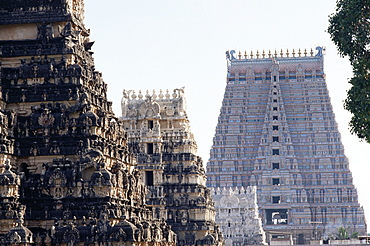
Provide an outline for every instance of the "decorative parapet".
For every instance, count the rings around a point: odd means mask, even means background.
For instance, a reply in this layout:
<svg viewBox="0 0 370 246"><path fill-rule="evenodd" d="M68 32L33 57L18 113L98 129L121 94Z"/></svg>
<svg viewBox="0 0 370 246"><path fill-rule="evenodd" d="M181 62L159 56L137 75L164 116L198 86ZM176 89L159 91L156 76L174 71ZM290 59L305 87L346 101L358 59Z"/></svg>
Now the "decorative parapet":
<svg viewBox="0 0 370 246"><path fill-rule="evenodd" d="M161 89L158 95L154 89L151 94L147 89L145 96L140 89L137 95L134 90L123 90L123 96L121 101L122 117L124 119L129 119L136 118L140 119L149 118L155 119L173 117L182 117L187 118L186 113L186 102L184 94L184 87L180 88L174 89L172 95L167 88L165 95Z"/></svg>
<svg viewBox="0 0 370 246"><path fill-rule="evenodd" d="M308 52L306 48L301 50L300 47L297 52L294 48L291 53L287 48L286 52L284 52L282 48L279 53L276 49L273 53L270 49L267 53L264 49L261 53L258 49L254 54L252 50L250 53L246 51L245 50L243 54L240 50L237 55L234 54L238 53L234 50L228 51L226 51L226 57L229 61L240 60L272 59L273 58L289 58L310 57L323 57L325 51L324 47L319 46L315 48L317 49L316 55L314 52L312 48Z"/></svg>

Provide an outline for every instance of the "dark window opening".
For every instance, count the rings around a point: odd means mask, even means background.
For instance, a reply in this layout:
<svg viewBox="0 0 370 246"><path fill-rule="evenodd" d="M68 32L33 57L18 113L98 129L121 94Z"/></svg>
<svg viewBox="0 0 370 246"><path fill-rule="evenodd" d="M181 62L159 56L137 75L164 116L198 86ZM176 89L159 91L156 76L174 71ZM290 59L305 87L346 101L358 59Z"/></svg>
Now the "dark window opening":
<svg viewBox="0 0 370 246"><path fill-rule="evenodd" d="M147 143L147 154L153 154L154 152L153 143Z"/></svg>
<svg viewBox="0 0 370 246"><path fill-rule="evenodd" d="M273 120L278 120L278 116L273 116Z"/></svg>
<svg viewBox="0 0 370 246"><path fill-rule="evenodd" d="M231 227L231 223L229 221L228 223L228 227Z"/></svg>
<svg viewBox="0 0 370 246"><path fill-rule="evenodd" d="M150 120L148 122L148 129L152 130L154 126L154 122Z"/></svg>
<svg viewBox="0 0 370 246"><path fill-rule="evenodd" d="M276 83L277 77L278 76L273 76L274 83L275 81Z"/></svg>
<svg viewBox="0 0 370 246"><path fill-rule="evenodd" d="M276 204L280 204L280 196L272 196L272 203Z"/></svg>
<svg viewBox="0 0 370 246"><path fill-rule="evenodd" d="M298 243L297 241L298 245L302 245L305 244L304 235L305 234L298 234L298 241L297 239Z"/></svg>
<svg viewBox="0 0 370 246"><path fill-rule="evenodd" d="M279 137L273 137L273 142L279 142Z"/></svg>
<svg viewBox="0 0 370 246"><path fill-rule="evenodd" d="M29 177L29 173L28 166L26 163L22 163L20 166L19 171L24 173L25 177L27 178Z"/></svg>
<svg viewBox="0 0 370 246"><path fill-rule="evenodd" d="M273 102L276 103L277 103L277 99L273 99Z"/></svg>
<svg viewBox="0 0 370 246"><path fill-rule="evenodd" d="M275 169L280 169L279 164L280 163L272 163L272 168Z"/></svg>
<svg viewBox="0 0 370 246"><path fill-rule="evenodd" d="M279 155L280 153L279 154L279 149L273 149L272 152L273 155Z"/></svg>
<svg viewBox="0 0 370 246"><path fill-rule="evenodd" d="M266 214L267 224L271 224L269 225L276 224L287 224L288 222L288 210L286 209L266 209Z"/></svg>
<svg viewBox="0 0 370 246"><path fill-rule="evenodd" d="M277 107L273 107L273 111L277 111L279 109Z"/></svg>
<svg viewBox="0 0 370 246"><path fill-rule="evenodd" d="M273 92L273 95L277 95L277 92Z"/></svg>
<svg viewBox="0 0 370 246"><path fill-rule="evenodd" d="M153 171L145 171L145 177L146 185L149 186L153 186L154 184L153 175Z"/></svg>
<svg viewBox="0 0 370 246"><path fill-rule="evenodd" d="M272 130L279 130L279 127L277 125L275 126L276 125L272 126Z"/></svg>
<svg viewBox="0 0 370 246"><path fill-rule="evenodd" d="M278 178L272 178L272 184L275 185L280 185L280 179Z"/></svg>

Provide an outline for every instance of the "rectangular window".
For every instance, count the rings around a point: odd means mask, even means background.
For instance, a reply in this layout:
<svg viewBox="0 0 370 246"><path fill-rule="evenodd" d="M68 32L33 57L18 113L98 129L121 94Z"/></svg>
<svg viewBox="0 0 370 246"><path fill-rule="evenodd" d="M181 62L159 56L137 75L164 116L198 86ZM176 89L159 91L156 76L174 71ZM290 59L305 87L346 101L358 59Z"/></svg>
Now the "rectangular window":
<svg viewBox="0 0 370 246"><path fill-rule="evenodd" d="M153 172L154 171L145 171L145 177L146 185L148 186L152 186L154 185Z"/></svg>
<svg viewBox="0 0 370 246"><path fill-rule="evenodd" d="M277 111L279 109L277 107L273 107L273 111Z"/></svg>
<svg viewBox="0 0 370 246"><path fill-rule="evenodd" d="M279 137L273 137L273 142L279 142Z"/></svg>
<svg viewBox="0 0 370 246"><path fill-rule="evenodd" d="M280 153L279 154L279 149L273 149L272 152L273 155L279 155Z"/></svg>
<svg viewBox="0 0 370 246"><path fill-rule="evenodd" d="M272 130L279 130L279 127L277 125L273 125L272 128Z"/></svg>
<svg viewBox="0 0 370 246"><path fill-rule="evenodd" d="M278 116L273 116L273 120L278 120Z"/></svg>
<svg viewBox="0 0 370 246"><path fill-rule="evenodd" d="M273 99L273 102L276 103L277 103L277 99Z"/></svg>
<svg viewBox="0 0 370 246"><path fill-rule="evenodd" d="M272 184L275 185L280 185L280 179L278 178L272 178Z"/></svg>
<svg viewBox="0 0 370 246"><path fill-rule="evenodd" d="M147 143L147 154L153 154L154 152L153 143Z"/></svg>
<svg viewBox="0 0 370 246"><path fill-rule="evenodd" d="M277 204L281 203L280 202L280 196L272 196L272 203Z"/></svg>
<svg viewBox="0 0 370 246"><path fill-rule="evenodd" d="M280 163L272 163L272 169L280 169L279 164Z"/></svg>
<svg viewBox="0 0 370 246"><path fill-rule="evenodd" d="M149 120L148 123L148 129L151 130L152 130L154 126L154 122L151 120Z"/></svg>

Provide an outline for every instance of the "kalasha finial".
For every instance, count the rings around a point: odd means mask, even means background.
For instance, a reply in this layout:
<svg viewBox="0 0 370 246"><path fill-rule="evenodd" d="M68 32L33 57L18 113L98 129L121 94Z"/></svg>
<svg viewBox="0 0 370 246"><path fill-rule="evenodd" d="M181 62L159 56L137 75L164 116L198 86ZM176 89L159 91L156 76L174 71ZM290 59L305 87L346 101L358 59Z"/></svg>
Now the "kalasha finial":
<svg viewBox="0 0 370 246"><path fill-rule="evenodd" d="M277 56L277 52L275 48L274 58L275 57L276 59Z"/></svg>
<svg viewBox="0 0 370 246"><path fill-rule="evenodd" d="M159 98L162 99L164 98L163 92L161 88L160 91Z"/></svg>
<svg viewBox="0 0 370 246"><path fill-rule="evenodd" d="M289 50L287 49L286 53L286 57L289 57Z"/></svg>
<svg viewBox="0 0 370 246"><path fill-rule="evenodd" d="M271 53L270 49L268 54L269 58L271 58Z"/></svg>
<svg viewBox="0 0 370 246"><path fill-rule="evenodd" d="M306 58L307 55L307 51L305 47L304 54Z"/></svg>
<svg viewBox="0 0 370 246"><path fill-rule="evenodd" d="M250 56L252 60L253 58L253 52L251 50Z"/></svg>
<svg viewBox="0 0 370 246"><path fill-rule="evenodd" d="M283 50L281 48L280 55L282 58L284 54L283 55Z"/></svg>
<svg viewBox="0 0 370 246"><path fill-rule="evenodd" d="M299 47L298 54L300 58L301 56L301 51Z"/></svg>
<svg viewBox="0 0 370 246"><path fill-rule="evenodd" d="M265 58L265 51L263 49L262 58Z"/></svg>
<svg viewBox="0 0 370 246"><path fill-rule="evenodd" d="M238 56L239 60L240 60L242 56L241 53L241 52L240 50Z"/></svg>
<svg viewBox="0 0 370 246"><path fill-rule="evenodd" d="M293 57L295 57L295 52L294 48L292 53Z"/></svg>
<svg viewBox="0 0 370 246"><path fill-rule="evenodd" d="M168 99L170 98L169 90L167 88L165 96L167 100Z"/></svg>
<svg viewBox="0 0 370 246"><path fill-rule="evenodd" d="M259 57L259 51L257 49L256 56L258 60Z"/></svg>
<svg viewBox="0 0 370 246"><path fill-rule="evenodd" d="M310 55L313 56L313 49L311 47Z"/></svg>
<svg viewBox="0 0 370 246"><path fill-rule="evenodd" d="M245 59L247 59L248 58L246 50L244 54Z"/></svg>

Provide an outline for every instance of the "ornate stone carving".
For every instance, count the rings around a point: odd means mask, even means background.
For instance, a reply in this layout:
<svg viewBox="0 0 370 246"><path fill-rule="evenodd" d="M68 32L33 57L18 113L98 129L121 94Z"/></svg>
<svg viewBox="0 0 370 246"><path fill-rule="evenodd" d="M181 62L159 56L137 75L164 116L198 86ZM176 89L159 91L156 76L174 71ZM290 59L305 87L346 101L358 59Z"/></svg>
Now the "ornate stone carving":
<svg viewBox="0 0 370 246"><path fill-rule="evenodd" d="M0 1L0 25L10 25L24 35L33 34L21 40L0 40L0 71L0 215L0 245L75 245L154 245L173 246L178 242L166 222L154 216L147 207L145 197L148 188L143 184L140 172L136 170L136 160L128 144L128 137L121 120L114 116L111 103L106 99L107 86L103 80L100 72L95 70L91 49L93 43L89 39L89 32L83 24L84 0L26 0L22 1ZM160 109L156 103L146 99L142 117L158 117ZM23 218L27 223L32 220L32 232L23 225ZM57 31L53 29L56 23L65 23ZM158 133L160 128L156 122L153 134ZM8 159L13 168L8 165L2 166ZM151 232L143 237L145 228ZM6 66L2 65L2 60L7 60ZM140 112L135 108L135 117ZM18 218L18 225L12 227ZM143 223L148 223L147 227L143 227Z"/></svg>
<svg viewBox="0 0 370 246"><path fill-rule="evenodd" d="M138 98L133 90L132 94L124 92L122 107L124 127L128 129L128 135L130 148L136 155L138 163L138 169L142 174L149 191L146 197L146 202L151 208L153 218L164 218L172 227L180 245L202 245L206 244L217 245L222 244L222 236L214 220L213 203L210 192L205 186L205 178L203 165L200 157L196 156L196 148L195 141L190 129L186 113L186 108L184 88L174 90L171 96L167 90L166 96L161 93L157 96L154 90L151 96L148 90L144 100L140 91ZM154 226L150 231L148 224L143 224L142 238L149 237L149 234L153 236L155 241L159 241L165 237L170 243L175 240L175 234L168 230L160 231L158 226ZM130 114L130 112L140 112L137 114ZM130 191L127 196L131 197Z"/></svg>

